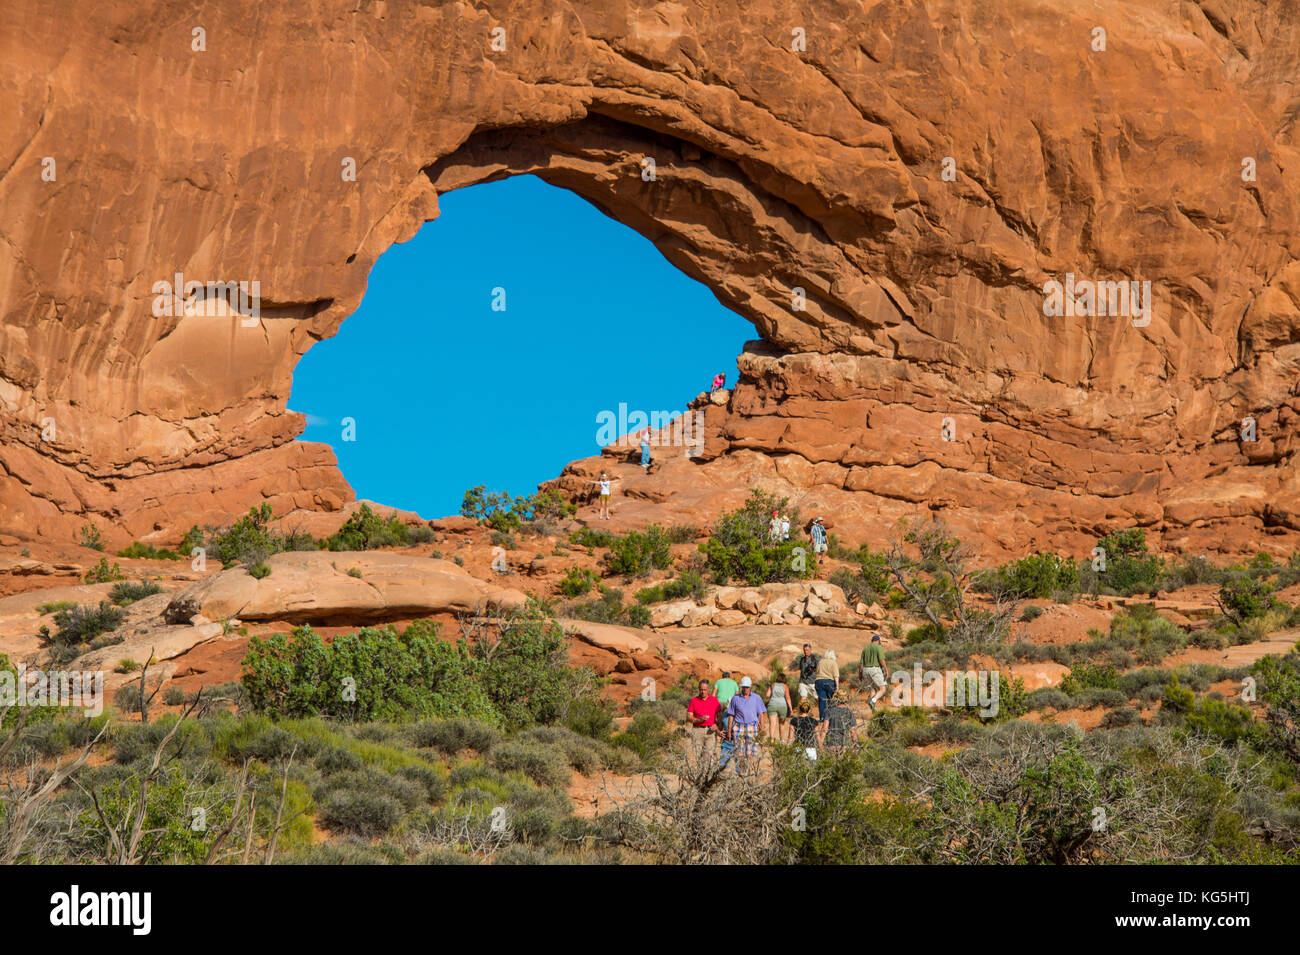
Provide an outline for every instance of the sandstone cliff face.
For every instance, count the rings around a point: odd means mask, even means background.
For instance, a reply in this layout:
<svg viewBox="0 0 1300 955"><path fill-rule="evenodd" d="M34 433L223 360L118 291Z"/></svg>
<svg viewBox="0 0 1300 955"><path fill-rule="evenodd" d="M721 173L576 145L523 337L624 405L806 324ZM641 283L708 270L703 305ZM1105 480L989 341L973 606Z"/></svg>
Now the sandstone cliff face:
<svg viewBox="0 0 1300 955"><path fill-rule="evenodd" d="M0 531L23 536L68 534L89 519L124 539L220 519L268 496L277 508L337 509L353 497L325 447L293 443L303 421L285 409L295 361L356 308L375 258L437 214L438 193L525 171L573 190L653 240L671 260L752 321L763 341L740 357L741 384L710 422L705 483L742 492L761 452L765 480L811 493L869 529L899 510L932 509L987 537L1015 511L1052 535L1083 537L1106 522L1140 522L1192 547L1300 530L1296 424L1300 411L1300 215L1297 211L1300 15L1293 6L1242 1L1074 4L1009 0L725 5L707 2L430 3L322 0L306 10L230 0L195 11L190 4L11 0L0 12L0 469ZM1043 315L1043 284L1071 273L1083 279L1151 281L1152 321ZM153 314L154 284L180 272L189 280L260 282L261 317ZM1240 441L1244 417L1254 418L1258 441Z"/></svg>

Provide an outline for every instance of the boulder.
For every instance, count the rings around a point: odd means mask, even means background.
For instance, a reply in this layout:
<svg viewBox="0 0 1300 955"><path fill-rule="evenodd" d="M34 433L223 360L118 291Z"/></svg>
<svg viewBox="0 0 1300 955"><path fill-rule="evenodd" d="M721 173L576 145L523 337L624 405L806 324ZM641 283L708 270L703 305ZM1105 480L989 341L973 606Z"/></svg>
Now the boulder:
<svg viewBox="0 0 1300 955"><path fill-rule="evenodd" d="M650 646L641 632L632 628L567 618L562 618L560 622L566 632L589 645L621 655L633 655L647 652Z"/></svg>
<svg viewBox="0 0 1300 955"><path fill-rule="evenodd" d="M679 624L683 627L690 628L701 626L709 623L713 615L716 612L714 607L701 607L693 605L684 613Z"/></svg>
<svg viewBox="0 0 1300 955"><path fill-rule="evenodd" d="M758 590L745 590L738 597L734 607L747 614L754 615L762 613L767 605L763 595Z"/></svg>
<svg viewBox="0 0 1300 955"><path fill-rule="evenodd" d="M715 626L726 627L737 626L745 624L747 619L746 615L742 611L734 609L723 609L715 611L710 622Z"/></svg>
<svg viewBox="0 0 1300 955"><path fill-rule="evenodd" d="M738 600L743 592L740 588L734 587L720 587L713 594L715 606L723 610L727 610L735 608Z"/></svg>
<svg viewBox="0 0 1300 955"><path fill-rule="evenodd" d="M474 531L480 526L477 520L469 517L458 515L453 515L432 520L428 522L428 526L436 532L451 534L468 534Z"/></svg>
<svg viewBox="0 0 1300 955"><path fill-rule="evenodd" d="M826 602L814 592L809 594L805 601L804 610L805 614L809 617L815 619L824 613L831 612L830 605Z"/></svg>
<svg viewBox="0 0 1300 955"><path fill-rule="evenodd" d="M468 613L491 608L512 609L521 606L527 598L520 591L494 586L471 576L452 562L398 553L317 551L276 554L266 561L272 573L257 580L240 567L226 570L190 585L173 597L162 614L169 623L188 622L196 613L212 621L236 617L248 621L326 622L332 619L378 620L443 613Z"/></svg>
<svg viewBox="0 0 1300 955"><path fill-rule="evenodd" d="M650 625L655 628L660 628L677 624L681 622L687 611L695 608L694 602L688 599L650 606Z"/></svg>
<svg viewBox="0 0 1300 955"><path fill-rule="evenodd" d="M528 572L530 576L541 576L564 573L571 564L570 560L561 556L542 556L534 558L528 565Z"/></svg>

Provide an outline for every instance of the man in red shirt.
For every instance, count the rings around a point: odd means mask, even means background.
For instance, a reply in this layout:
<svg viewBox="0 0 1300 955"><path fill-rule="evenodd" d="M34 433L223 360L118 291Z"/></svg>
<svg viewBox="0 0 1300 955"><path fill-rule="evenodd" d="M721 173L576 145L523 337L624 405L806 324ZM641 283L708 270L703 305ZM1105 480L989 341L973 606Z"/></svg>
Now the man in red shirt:
<svg viewBox="0 0 1300 955"><path fill-rule="evenodd" d="M689 731L695 755L707 754L711 759L715 752L717 732L716 718L721 706L719 700L712 694L709 680L700 680L698 687L698 694L688 701L687 712L689 723Z"/></svg>

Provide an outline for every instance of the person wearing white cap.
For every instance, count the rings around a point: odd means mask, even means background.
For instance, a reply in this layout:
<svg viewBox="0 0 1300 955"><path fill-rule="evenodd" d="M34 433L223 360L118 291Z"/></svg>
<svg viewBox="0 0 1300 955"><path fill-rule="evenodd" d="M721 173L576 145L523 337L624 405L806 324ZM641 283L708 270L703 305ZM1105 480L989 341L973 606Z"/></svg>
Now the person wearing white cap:
<svg viewBox="0 0 1300 955"><path fill-rule="evenodd" d="M810 533L813 545L814 559L820 564L820 555L827 551L827 541L825 528L821 517L816 517L813 522L810 528Z"/></svg>
<svg viewBox="0 0 1300 955"><path fill-rule="evenodd" d="M757 742L761 720L766 714L766 707L759 695L753 692L751 678L745 675L740 682L739 692L728 703L729 731L734 744L738 771L743 773L748 766L749 759L757 755Z"/></svg>

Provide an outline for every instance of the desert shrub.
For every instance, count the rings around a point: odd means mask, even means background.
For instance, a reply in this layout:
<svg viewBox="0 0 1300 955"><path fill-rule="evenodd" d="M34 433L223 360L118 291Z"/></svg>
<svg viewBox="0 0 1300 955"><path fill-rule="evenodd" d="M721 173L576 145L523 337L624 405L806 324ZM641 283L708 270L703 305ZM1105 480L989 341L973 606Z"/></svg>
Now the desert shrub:
<svg viewBox="0 0 1300 955"><path fill-rule="evenodd" d="M1113 729L1133 725L1139 721L1139 714L1134 708L1127 706L1121 706L1106 713L1100 725L1104 728Z"/></svg>
<svg viewBox="0 0 1300 955"><path fill-rule="evenodd" d="M706 588L702 575L697 571L688 568L680 572L677 577L643 589L637 592L636 599L641 605L646 605L689 597L696 600L702 600L706 592Z"/></svg>
<svg viewBox="0 0 1300 955"><path fill-rule="evenodd" d="M1265 733L1268 747L1290 761L1293 767L1300 767L1300 654L1294 651L1282 657L1267 656L1255 663L1250 671L1257 681L1259 700L1265 704Z"/></svg>
<svg viewBox="0 0 1300 955"><path fill-rule="evenodd" d="M47 602L37 606L36 612L41 615L51 614L61 610L70 609L76 606L76 601L64 601Z"/></svg>
<svg viewBox="0 0 1300 955"><path fill-rule="evenodd" d="M571 534L569 539L574 545L585 548L594 553L595 548L608 548L614 540L614 535L607 531L593 529L583 526Z"/></svg>
<svg viewBox="0 0 1300 955"><path fill-rule="evenodd" d="M396 827L403 816L403 805L395 798L383 792L351 789L336 789L317 797L321 821L329 827L355 833L368 838L384 835Z"/></svg>
<svg viewBox="0 0 1300 955"><path fill-rule="evenodd" d="M182 688L175 686L168 686L163 693L163 701L165 705L173 706L182 705L187 702L187 696Z"/></svg>
<svg viewBox="0 0 1300 955"><path fill-rule="evenodd" d="M1238 623L1254 618L1262 617L1272 606L1275 600L1271 583L1266 580L1248 577L1227 580L1220 586L1219 600L1226 613Z"/></svg>
<svg viewBox="0 0 1300 955"><path fill-rule="evenodd" d="M643 575L655 569L665 569L671 565L670 541L664 529L659 524L652 524L643 532L632 531L612 541L606 559L609 572L631 577Z"/></svg>
<svg viewBox="0 0 1300 955"><path fill-rule="evenodd" d="M487 492L483 484L465 491L462 502L461 515L473 518L495 530L504 531L516 530L527 524L551 524L574 513L577 509L557 491L540 492L530 496L513 497L507 492Z"/></svg>
<svg viewBox="0 0 1300 955"><path fill-rule="evenodd" d="M652 762L667 745L672 737L662 716L648 709L640 709L636 714L623 733L614 736L612 742L613 746L626 748L634 753L645 763Z"/></svg>
<svg viewBox="0 0 1300 955"><path fill-rule="evenodd" d="M600 597L593 600L569 605L566 615L593 622L643 627L649 625L650 613L648 608L639 604L623 606L623 590L608 587L601 585L600 590Z"/></svg>
<svg viewBox="0 0 1300 955"><path fill-rule="evenodd" d="M161 549L153 546L144 544L138 541L134 541L127 547L118 551L116 556L131 559L178 560L183 559L181 554L165 548Z"/></svg>
<svg viewBox="0 0 1300 955"><path fill-rule="evenodd" d="M647 607L640 605L629 605L624 612L624 617L628 626L641 628L645 628L650 625L651 617L651 612Z"/></svg>
<svg viewBox="0 0 1300 955"><path fill-rule="evenodd" d="M337 532L325 540L325 547L331 551L362 551L386 547L407 546L432 539L432 532L428 527L416 528L407 527L394 513L386 520L375 514L369 505L363 503L347 519Z"/></svg>
<svg viewBox="0 0 1300 955"><path fill-rule="evenodd" d="M535 742L557 748L563 753L569 764L575 770L584 774L591 773L600 767L602 762L602 747L592 739L581 735L566 727L554 726L536 726L525 731L518 737L518 741Z"/></svg>
<svg viewBox="0 0 1300 955"><path fill-rule="evenodd" d="M1119 674L1114 666L1103 664L1080 663L1074 666L1062 680L1058 688L1064 693L1074 697L1089 688L1117 689L1119 684Z"/></svg>
<svg viewBox="0 0 1300 955"><path fill-rule="evenodd" d="M1178 677L1173 677L1165 689L1159 716L1162 722L1183 725L1188 731L1201 735L1217 738L1231 743L1257 737L1256 725L1250 712L1247 708L1209 697L1197 698L1192 690L1181 687Z"/></svg>
<svg viewBox="0 0 1300 955"><path fill-rule="evenodd" d="M106 558L101 557L96 565L84 575L83 579L86 584L104 583L123 580L124 576L121 571L119 564L115 563L109 565Z"/></svg>
<svg viewBox="0 0 1300 955"><path fill-rule="evenodd" d="M339 635L327 646L309 625L296 628L288 638L283 634L251 638L243 666L242 684L253 708L273 716L325 716L358 720L397 720L424 717L469 716L495 723L501 718L475 678L476 670L465 648L437 639L437 624L419 620L400 634L393 627L365 628L351 635Z"/></svg>
<svg viewBox="0 0 1300 955"><path fill-rule="evenodd" d="M1059 688L1049 687L1043 687L1028 693L1027 702L1030 709L1051 708L1061 710L1069 708L1071 700L1070 696Z"/></svg>
<svg viewBox="0 0 1300 955"><path fill-rule="evenodd" d="M92 524L87 523L80 528L78 537L80 545L98 551L103 551L105 547L101 531Z"/></svg>
<svg viewBox="0 0 1300 955"><path fill-rule="evenodd" d="M565 787L571 779L571 767L563 751L548 745L520 740L503 742L491 751L490 758L495 766L505 772L520 771L540 785L550 787Z"/></svg>
<svg viewBox="0 0 1300 955"><path fill-rule="evenodd" d="M1078 567L1074 561L1049 552L1045 554L1035 554L1004 565L980 581L983 589L1000 588L1023 599L1046 599L1058 594L1072 594L1079 590Z"/></svg>
<svg viewBox="0 0 1300 955"><path fill-rule="evenodd" d="M613 729L614 711L608 702L598 697L588 697L577 701L570 706L565 718L565 725L577 734L601 741L607 741Z"/></svg>
<svg viewBox="0 0 1300 955"><path fill-rule="evenodd" d="M141 580L137 582L122 582L115 584L109 595L111 602L119 606L125 606L136 601L161 592L163 588L155 582Z"/></svg>
<svg viewBox="0 0 1300 955"><path fill-rule="evenodd" d="M701 534L700 529L692 525L673 524L667 530L667 536L672 544L683 544L690 543L697 539Z"/></svg>
<svg viewBox="0 0 1300 955"><path fill-rule="evenodd" d="M792 525L798 525L798 511L788 511L788 498L779 498L759 490L751 490L749 498L740 509L723 513L714 525L709 538L699 549L712 575L721 584L738 578L753 586L768 582L776 582L807 578L812 575L813 561L807 558L807 549L797 541L771 541L769 534L770 513L774 510L790 513Z"/></svg>
<svg viewBox="0 0 1300 955"><path fill-rule="evenodd" d="M42 634L42 640L55 663L67 663L86 651L121 641L107 638L121 623L125 612L107 601L101 601L98 606L80 605L57 611L53 617L57 631L49 637Z"/></svg>
<svg viewBox="0 0 1300 955"><path fill-rule="evenodd" d="M494 726L476 720L462 718L433 721L422 721L409 727L408 735L413 744L419 747L435 748L447 754L454 754L462 750L471 750L485 754L500 741L500 733Z"/></svg>
<svg viewBox="0 0 1300 955"><path fill-rule="evenodd" d="M582 596L589 592L599 579L597 575L588 569L576 567L570 567L558 585L560 592L570 598Z"/></svg>
<svg viewBox="0 0 1300 955"><path fill-rule="evenodd" d="M1030 622L1036 619L1042 615L1044 611L1042 607L1032 604L1028 604L1022 611L1019 619L1023 622Z"/></svg>
<svg viewBox="0 0 1300 955"><path fill-rule="evenodd" d="M1086 687L1072 697L1072 706L1087 709L1098 707L1114 707L1122 705L1128 701L1128 697L1120 691L1112 688L1096 687Z"/></svg>
<svg viewBox="0 0 1300 955"><path fill-rule="evenodd" d="M1170 566L1161 585L1162 590L1176 590L1184 587L1221 581L1223 573L1212 564L1206 557L1183 555Z"/></svg>
<svg viewBox="0 0 1300 955"><path fill-rule="evenodd" d="M1099 540L1097 546L1103 550L1105 555L1105 568L1097 570L1099 585L1114 594L1131 595L1140 592L1153 592L1157 589L1164 567L1162 559L1150 553L1146 544L1145 530L1141 528L1131 528L1113 533Z"/></svg>

